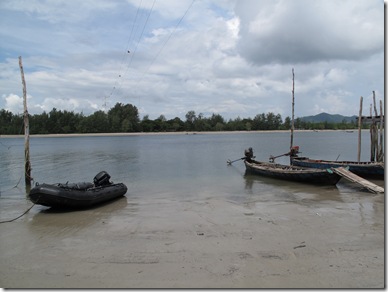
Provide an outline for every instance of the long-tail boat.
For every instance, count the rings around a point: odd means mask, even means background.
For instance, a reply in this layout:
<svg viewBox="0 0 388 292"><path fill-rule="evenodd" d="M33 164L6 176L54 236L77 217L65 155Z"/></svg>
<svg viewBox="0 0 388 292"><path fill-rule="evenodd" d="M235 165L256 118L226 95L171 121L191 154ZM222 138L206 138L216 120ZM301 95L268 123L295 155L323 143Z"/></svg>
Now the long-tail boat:
<svg viewBox="0 0 388 292"><path fill-rule="evenodd" d="M290 160L292 165L297 166L313 168L318 169L323 169L343 167L348 168L348 170L357 175L366 178L384 179L384 174L385 170L384 163L378 162L367 162L345 161L335 161L325 160L311 159L307 157L290 156Z"/></svg>
<svg viewBox="0 0 388 292"><path fill-rule="evenodd" d="M320 169L301 167L297 166L289 165L278 164L270 162L262 162L254 160L252 148L249 148L249 150L245 150L244 155L245 153L244 161L246 168L247 172L257 175L292 181L312 184L327 185L335 185L341 178L341 176L333 172L330 168L326 169Z"/></svg>

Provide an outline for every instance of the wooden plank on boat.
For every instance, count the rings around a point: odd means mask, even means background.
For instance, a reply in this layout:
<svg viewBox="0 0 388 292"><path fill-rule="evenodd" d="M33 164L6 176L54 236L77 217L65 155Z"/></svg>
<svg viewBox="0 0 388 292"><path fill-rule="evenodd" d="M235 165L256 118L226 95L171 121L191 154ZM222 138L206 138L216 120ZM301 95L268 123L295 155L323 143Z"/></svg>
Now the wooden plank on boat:
<svg viewBox="0 0 388 292"><path fill-rule="evenodd" d="M360 185L364 187L370 191L376 193L384 193L384 188L381 187L359 176L355 174L343 167L340 167L336 168L332 168L332 171L351 181Z"/></svg>

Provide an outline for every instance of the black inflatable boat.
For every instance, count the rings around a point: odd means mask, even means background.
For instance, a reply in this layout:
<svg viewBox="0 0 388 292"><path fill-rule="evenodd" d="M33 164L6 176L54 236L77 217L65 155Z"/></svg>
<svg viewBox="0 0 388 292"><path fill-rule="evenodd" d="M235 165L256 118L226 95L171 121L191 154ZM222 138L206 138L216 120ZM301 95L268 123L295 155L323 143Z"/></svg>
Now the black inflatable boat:
<svg viewBox="0 0 388 292"><path fill-rule="evenodd" d="M93 183L89 182L59 184L39 184L37 183L35 187L30 190L29 197L33 203L45 206L59 208L85 208L111 200L125 195L127 188L125 184L121 183L113 184L115 183L110 182L110 176L106 171L102 171L94 177Z"/></svg>

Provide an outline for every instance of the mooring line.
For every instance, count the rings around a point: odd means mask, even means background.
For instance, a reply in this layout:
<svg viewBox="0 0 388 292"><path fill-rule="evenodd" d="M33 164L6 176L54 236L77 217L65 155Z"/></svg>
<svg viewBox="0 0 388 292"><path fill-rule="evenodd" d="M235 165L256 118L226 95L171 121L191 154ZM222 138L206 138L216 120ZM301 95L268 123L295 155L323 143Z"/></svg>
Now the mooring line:
<svg viewBox="0 0 388 292"><path fill-rule="evenodd" d="M13 219L2 221L0 221L0 223L5 223L12 222L20 218L30 211L32 208L33 207L35 206L35 202L31 207L27 209L24 213L17 217Z"/></svg>

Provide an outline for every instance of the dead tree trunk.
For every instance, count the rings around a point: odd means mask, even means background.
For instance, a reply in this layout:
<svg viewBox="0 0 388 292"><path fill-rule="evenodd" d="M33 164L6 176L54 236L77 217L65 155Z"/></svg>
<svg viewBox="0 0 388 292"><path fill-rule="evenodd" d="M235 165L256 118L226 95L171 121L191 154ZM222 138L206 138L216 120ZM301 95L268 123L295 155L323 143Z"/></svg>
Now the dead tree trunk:
<svg viewBox="0 0 388 292"><path fill-rule="evenodd" d="M21 73L21 76L23 88L23 94L24 116L24 123L25 145L25 180L26 190L30 189L31 187L31 168L29 150L29 120L27 106L27 98L26 83L25 81L23 67L22 62L22 58L23 57L19 56L19 65Z"/></svg>

